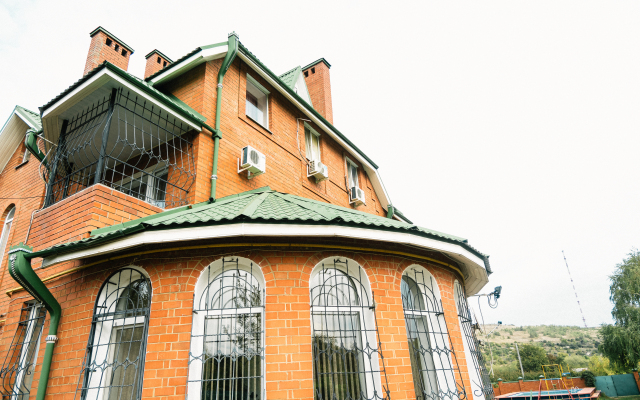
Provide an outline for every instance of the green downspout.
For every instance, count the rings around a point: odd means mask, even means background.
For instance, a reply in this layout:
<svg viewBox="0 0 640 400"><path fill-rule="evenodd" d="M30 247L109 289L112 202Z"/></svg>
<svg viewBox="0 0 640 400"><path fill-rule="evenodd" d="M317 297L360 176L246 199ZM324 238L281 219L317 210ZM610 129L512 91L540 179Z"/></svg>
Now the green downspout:
<svg viewBox="0 0 640 400"><path fill-rule="evenodd" d="M238 35L233 31L228 38L228 50L218 73L218 78L216 104L215 129L213 133L214 139L214 149L211 182L210 202L215 202L216 196L217 170L218 166L219 142L222 135L220 130L221 112L222 94L223 82L224 76L237 54L238 50Z"/></svg>
<svg viewBox="0 0 640 400"><path fill-rule="evenodd" d="M395 209L390 203L388 206L387 218L392 219L395 213Z"/></svg>
<svg viewBox="0 0 640 400"><path fill-rule="evenodd" d="M47 161L45 158L45 154L42 153L38 147L37 143L37 139L38 133L43 131L38 132L32 129L32 130L27 131L25 139L25 145L28 151L32 154L41 162L47 167Z"/></svg>
<svg viewBox="0 0 640 400"><path fill-rule="evenodd" d="M36 400L44 400L47 388L54 348L57 341L57 331L62 311L59 303L31 267L31 259L36 257L36 253L32 253L32 248L21 243L10 248L9 255L9 272L12 278L36 299L42 303L50 314L50 320L49 333L46 339L46 346L36 398Z"/></svg>

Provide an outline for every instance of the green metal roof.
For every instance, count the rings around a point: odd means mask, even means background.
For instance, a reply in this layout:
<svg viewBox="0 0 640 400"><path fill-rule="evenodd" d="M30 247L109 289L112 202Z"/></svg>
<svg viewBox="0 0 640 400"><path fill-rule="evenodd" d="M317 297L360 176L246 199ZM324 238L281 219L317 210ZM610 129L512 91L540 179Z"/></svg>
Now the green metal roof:
<svg viewBox="0 0 640 400"><path fill-rule="evenodd" d="M214 130L205 123L206 118L180 100L176 97L170 94L165 94L157 90L149 83L137 77L106 61L105 61L84 76L42 107L39 107L41 114L43 112L103 69L107 69L125 80L129 83L151 96L169 108L197 125L205 127L213 132Z"/></svg>
<svg viewBox="0 0 640 400"><path fill-rule="evenodd" d="M326 59L322 58L319 59L309 64L302 68L303 71L321 62L323 62L329 68L331 68L331 66Z"/></svg>
<svg viewBox="0 0 640 400"><path fill-rule="evenodd" d="M42 123L40 117L40 115L32 111L18 105L15 106L15 112L28 121L35 129L37 131L42 129Z"/></svg>
<svg viewBox="0 0 640 400"><path fill-rule="evenodd" d="M279 76L279 79L292 90L295 90L295 86L299 76L302 72L302 68L298 66L286 72Z"/></svg>
<svg viewBox="0 0 640 400"><path fill-rule="evenodd" d="M491 272L487 257L469 245L466 239L421 227L412 224L314 200L274 191L267 187L221 198L213 203L205 202L166 211L155 215L92 231L90 237L79 241L57 245L37 253L39 257L91 247L142 231L176 229L197 226L208 226L242 222L247 223L270 223L349 226L380 230L403 232L460 245L485 261L487 272Z"/></svg>
<svg viewBox="0 0 640 400"><path fill-rule="evenodd" d="M108 31L100 26L94 30L90 33L90 37L93 37L97 32L101 31L116 41L128 50L129 50L132 55L134 53L134 49L129 46L126 44L124 42Z"/></svg>
<svg viewBox="0 0 640 400"><path fill-rule="evenodd" d="M163 53L156 49L154 49L145 56L145 59L148 59L152 54L156 53L162 57L171 64L173 61Z"/></svg>

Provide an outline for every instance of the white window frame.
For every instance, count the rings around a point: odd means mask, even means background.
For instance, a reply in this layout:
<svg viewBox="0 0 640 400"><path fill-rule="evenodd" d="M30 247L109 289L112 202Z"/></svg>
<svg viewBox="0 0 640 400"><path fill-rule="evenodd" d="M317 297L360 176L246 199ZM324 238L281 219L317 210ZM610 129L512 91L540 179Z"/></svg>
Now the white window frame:
<svg viewBox="0 0 640 400"><path fill-rule="evenodd" d="M168 172L168 166L162 167L156 171L154 166L136 173L129 177L124 178L114 183L117 186L123 188L133 180L140 180L140 178L144 173L147 177L147 187L144 199L140 199L159 208L165 209L166 203L166 189L164 195L165 195L164 199L160 200L154 198L154 191L155 181L158 177L163 175ZM130 194L127 194L133 197L137 197ZM168 181L168 175L167 177L167 183Z"/></svg>
<svg viewBox="0 0 640 400"><path fill-rule="evenodd" d="M320 143L321 135L305 122L304 124L305 134L305 155L308 160L311 161L321 162L321 145ZM315 137L317 141L317 146L314 152L313 145L313 137ZM309 133L307 136L307 132Z"/></svg>
<svg viewBox="0 0 640 400"><path fill-rule="evenodd" d="M248 114L245 108L245 113L248 117L268 130L269 128L269 98L270 92L265 87L260 84L257 80L247 73L246 77L247 79L247 92L248 90L248 85L251 85L264 94L265 98L265 108L263 112L264 123L255 120ZM245 96L245 103L246 101L246 93Z"/></svg>
<svg viewBox="0 0 640 400"><path fill-rule="evenodd" d="M321 261L315 266L310 275L309 286L310 294L313 287L310 285L313 280L323 269L323 263L331 264L331 268L338 269L350 278L361 284L354 284L357 295L360 296L360 302L364 298L368 298L368 301L373 305L373 300L370 283L367 275L360 264L351 259L343 257L330 257ZM336 313L340 312L351 313L358 313L360 320L360 328L361 344L368 343L378 343L376 335L377 329L376 320L372 310L368 308L359 307L354 307L346 305L340 306L321 306L311 305L311 312L310 317L313 319L313 314ZM378 393L384 393L382 389L382 382L380 374L372 370L371 365L379 365L378 352L372 352L370 363L364 362L364 366L365 384L367 388L367 393L374 393L374 389ZM347 261L350 265L355 266L361 269L361 276L354 276L352 269L348 270L341 264L337 264L332 261L337 259L342 262ZM313 334L313 321L311 322L312 336ZM313 362L312 371L316 368ZM366 327L375 327L375 329L368 328Z"/></svg>
<svg viewBox="0 0 640 400"><path fill-rule="evenodd" d="M0 237L0 266L2 266L3 259L6 252L6 248L8 241L12 225L13 220L15 216L15 212L16 208L14 205L8 212L3 225L2 233Z"/></svg>
<svg viewBox="0 0 640 400"><path fill-rule="evenodd" d="M28 382L29 390L32 384L33 376L35 369L39 350L39 346L44 326L44 320L40 328L40 332L35 332L38 322L38 315L43 305L39 304L33 303L28 315L27 320L29 321L26 330L19 357L18 366L18 371L14 385L13 393L18 394L15 398L27 400L30 395L27 393L21 394L21 386L23 386L24 381L30 377L32 379ZM32 361L28 359L29 346L24 344L28 343L35 340L35 344ZM30 371L25 371L26 366L31 363ZM33 338L34 334L36 334L37 338Z"/></svg>
<svg viewBox="0 0 640 400"><path fill-rule="evenodd" d="M359 183L358 168L357 164L356 164L347 157L345 157L346 160L347 178L349 189L353 187L360 188ZM351 168L355 170L355 182L352 182Z"/></svg>
<svg viewBox="0 0 640 400"><path fill-rule="evenodd" d="M97 351L91 354L92 360L102 360L107 362L107 364L113 364L115 356L115 342L114 338L119 329L124 329L137 326L144 328L148 316L139 316L119 319L115 320L111 319L97 321L95 330L89 338L89 344L92 348L96 347L94 343L107 343L106 346L97 346ZM107 367L104 373L94 374L92 370L86 378L88 385L86 400L92 399L89 395L95 393L95 399L101 399L108 400L110 394L110 390L104 390L111 386L101 386L101 381L103 377L113 378L112 367ZM121 293L117 293L121 289L125 288L133 282L131 273L126 280L120 281L110 292L104 282L99 293L99 297L95 299L95 304L99 304L103 303L116 292L118 298L112 303L115 309L119 300ZM107 279L109 280L123 269L131 269L137 271L141 278L149 279L148 274L141 268L131 266L127 266L110 275ZM149 307L151 307L153 295L153 289L150 284L150 292ZM142 347L148 345L148 333L141 343ZM144 356L140 361L140 367L144 369L145 365ZM91 318L95 318L95 306L94 304L94 314ZM86 379L82 375L80 379ZM97 386L93 385L97 382Z"/></svg>
<svg viewBox="0 0 640 400"><path fill-rule="evenodd" d="M22 163L29 161L31 154L29 150L28 150L25 145L25 150L23 156Z"/></svg>
<svg viewBox="0 0 640 400"><path fill-rule="evenodd" d="M263 354L261 366L261 390L262 400L266 400L266 350L266 322L265 297L266 281L259 264L243 257L231 256L238 259L238 269L250 273L256 280L260 288L263 306L258 307L231 308L218 310L194 311L200 307L199 302L210 284L221 274L226 271L223 267L223 262L220 258L202 270L194 291L193 315L190 349L190 355L198 355L203 352L204 334L206 317L213 316L248 314L261 313L262 334L261 341L263 348ZM202 378L204 365L200 363L190 362L188 372L186 400L201 400Z"/></svg>

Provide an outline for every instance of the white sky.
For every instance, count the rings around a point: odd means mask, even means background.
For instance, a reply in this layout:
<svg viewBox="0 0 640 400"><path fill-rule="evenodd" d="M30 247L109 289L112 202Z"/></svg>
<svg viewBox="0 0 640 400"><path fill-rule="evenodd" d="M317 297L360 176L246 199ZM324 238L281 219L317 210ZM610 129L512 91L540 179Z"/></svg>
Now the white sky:
<svg viewBox="0 0 640 400"><path fill-rule="evenodd" d="M581 324L581 320L561 251L566 253L589 327L611 321L607 278L640 238L638 163L640 116L640 2L627 1L608 2L572 1L457 1L453 2L295 1L152 1L0 1L0 120L7 118L16 103L35 111L81 77L90 41L88 33L100 24L135 49L129 71L142 77L146 53L157 48L175 60L198 46L226 40L227 34L235 29L243 43L277 74L324 56L332 65L331 74L335 125L380 166L380 171L394 204L416 224L468 238L471 245L490 255L494 272L484 293L501 284L504 292L496 311L483 306L485 321L515 324Z"/></svg>

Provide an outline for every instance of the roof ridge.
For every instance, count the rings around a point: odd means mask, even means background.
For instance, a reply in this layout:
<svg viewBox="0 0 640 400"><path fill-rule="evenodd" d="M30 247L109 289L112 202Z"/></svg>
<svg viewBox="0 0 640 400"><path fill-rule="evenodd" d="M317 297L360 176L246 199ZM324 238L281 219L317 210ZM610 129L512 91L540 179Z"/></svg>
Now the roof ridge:
<svg viewBox="0 0 640 400"><path fill-rule="evenodd" d="M281 77L287 74L292 72L298 68L302 68L299 66L297 66L279 75L279 77Z"/></svg>
<svg viewBox="0 0 640 400"><path fill-rule="evenodd" d="M331 211L329 212L322 210L315 209L305 204L297 198L297 196L285 194L279 192L275 192L276 196L283 199L283 200L288 202L293 203L305 209L319 214L323 217L328 221L332 221L339 217L339 216ZM291 196L291 198L286 198L286 196ZM322 204L320 201L318 204Z"/></svg>

